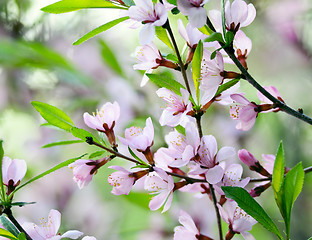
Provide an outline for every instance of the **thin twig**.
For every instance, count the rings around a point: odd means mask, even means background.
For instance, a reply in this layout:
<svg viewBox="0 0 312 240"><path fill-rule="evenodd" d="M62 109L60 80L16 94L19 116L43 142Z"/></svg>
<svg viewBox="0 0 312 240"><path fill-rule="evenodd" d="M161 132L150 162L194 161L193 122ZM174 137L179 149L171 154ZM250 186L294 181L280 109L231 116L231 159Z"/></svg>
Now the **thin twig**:
<svg viewBox="0 0 312 240"><path fill-rule="evenodd" d="M189 85L187 76L184 63L183 62L180 54L179 51L177 44L175 40L175 38L169 23L169 20L167 20L167 21L163 26L163 28L167 29L168 32L170 37L176 54L179 62L179 67L180 65L182 75L187 89L190 95L191 96L192 96L190 87Z"/></svg>
<svg viewBox="0 0 312 240"><path fill-rule="evenodd" d="M32 240L32 239L22 227L14 217L10 208L9 206L9 208L5 208L3 211L7 216L10 220L21 233L22 231L25 235L27 240Z"/></svg>
<svg viewBox="0 0 312 240"><path fill-rule="evenodd" d="M213 185L211 184L209 184L209 187L212 198L214 204L213 204L215 209L217 220L219 235L220 240L223 240L223 235L222 231L221 218L218 207L217 206L217 201Z"/></svg>
<svg viewBox="0 0 312 240"><path fill-rule="evenodd" d="M246 80L260 92L266 97L273 102L276 106L278 108L282 111L288 114L308 123L312 126L312 118L304 114L300 111L296 111L296 110L290 107L283 102L276 98L263 88L248 72L237 58L234 53L234 49L231 47L224 47L225 45L224 43L220 42L219 43L224 49L228 55L233 61L237 67L238 67L242 74L244 79ZM213 26L209 18L207 16L207 20L206 22L212 31L216 32L216 30Z"/></svg>

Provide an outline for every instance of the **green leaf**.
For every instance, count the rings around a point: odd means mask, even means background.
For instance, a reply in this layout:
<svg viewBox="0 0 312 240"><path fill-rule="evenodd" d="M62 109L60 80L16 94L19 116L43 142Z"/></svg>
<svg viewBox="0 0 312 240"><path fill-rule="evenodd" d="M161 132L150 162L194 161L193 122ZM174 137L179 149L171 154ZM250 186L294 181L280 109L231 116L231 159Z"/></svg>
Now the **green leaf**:
<svg viewBox="0 0 312 240"><path fill-rule="evenodd" d="M241 208L248 214L254 218L256 220L265 228L276 235L278 238L282 240L282 236L277 227L271 219L264 210L251 196L245 189L238 187L222 186L222 190L224 191L226 197L229 198L233 199L238 205Z"/></svg>
<svg viewBox="0 0 312 240"><path fill-rule="evenodd" d="M0 236L13 240L18 240L18 238L16 238L13 234L8 231L4 229L0 228Z"/></svg>
<svg viewBox="0 0 312 240"><path fill-rule="evenodd" d="M214 33L207 25L204 25L204 26L198 29L200 31L206 35L208 35L208 36Z"/></svg>
<svg viewBox="0 0 312 240"><path fill-rule="evenodd" d="M43 146L41 147L43 148L47 148L55 146L64 145L68 145L77 143L81 143L85 141L79 140L69 140L67 141L62 141L50 143Z"/></svg>
<svg viewBox="0 0 312 240"><path fill-rule="evenodd" d="M8 231L16 237L18 236L20 232L10 220L6 215L2 214L0 217L0 221L1 223L7 231Z"/></svg>
<svg viewBox="0 0 312 240"><path fill-rule="evenodd" d="M225 17L225 7L224 0L221 0L221 11L222 25L223 35L227 34L226 33L226 29L225 22L226 24Z"/></svg>
<svg viewBox="0 0 312 240"><path fill-rule="evenodd" d="M184 135L185 135L185 128L180 125L179 125L174 128L180 133Z"/></svg>
<svg viewBox="0 0 312 240"><path fill-rule="evenodd" d="M197 100L198 103L199 101L200 93L199 88L201 77L201 65L203 54L203 44L201 40L200 40L195 50L192 63L192 71L194 84L196 92Z"/></svg>
<svg viewBox="0 0 312 240"><path fill-rule="evenodd" d="M211 42L216 41L224 43L224 41L221 33L213 32L213 33L203 41L207 42Z"/></svg>
<svg viewBox="0 0 312 240"><path fill-rule="evenodd" d="M118 74L121 76L125 76L124 75L122 68L121 68L119 63L114 53L113 52L104 40L100 39L99 41L101 52L102 59L104 60L106 64Z"/></svg>
<svg viewBox="0 0 312 240"><path fill-rule="evenodd" d="M73 45L78 45L97 35L109 29L126 20L130 18L127 16L125 17L119 18L111 21L100 26L94 29L83 36L73 43Z"/></svg>
<svg viewBox="0 0 312 240"><path fill-rule="evenodd" d="M132 1L134 0L123 0L123 2L128 6L132 6L136 4Z"/></svg>
<svg viewBox="0 0 312 240"><path fill-rule="evenodd" d="M176 6L177 6L177 0L167 0L167 2Z"/></svg>
<svg viewBox="0 0 312 240"><path fill-rule="evenodd" d="M146 167L149 167L149 165L142 160L133 152L129 146L128 145L128 149L131 155L139 162Z"/></svg>
<svg viewBox="0 0 312 240"><path fill-rule="evenodd" d="M18 240L27 240L25 233L21 232L18 236Z"/></svg>
<svg viewBox="0 0 312 240"><path fill-rule="evenodd" d="M277 152L273 170L272 182L272 186L275 194L277 194L281 189L283 185L285 169L285 162L283 146L282 141L280 144Z"/></svg>
<svg viewBox="0 0 312 240"><path fill-rule="evenodd" d="M31 103L44 119L49 123L55 126L65 130L69 132L73 126L74 128L74 124L68 115L67 115L61 110L51 105L45 103L34 101Z"/></svg>
<svg viewBox="0 0 312 240"><path fill-rule="evenodd" d="M176 94L181 96L180 89L183 88L185 89L185 87L181 84L172 78L165 76L157 74L146 74L152 82L154 82L157 86L162 87L164 87L170 90L171 90L176 93Z"/></svg>
<svg viewBox="0 0 312 240"><path fill-rule="evenodd" d="M174 49L170 40L167 33L166 29L165 29L161 26L156 26L155 29L155 33L158 38L170 48L173 50L174 50Z"/></svg>
<svg viewBox="0 0 312 240"><path fill-rule="evenodd" d="M34 204L37 202L14 202L9 204L11 205L9 206L17 206L21 207L27 205Z"/></svg>
<svg viewBox="0 0 312 240"><path fill-rule="evenodd" d="M284 209L286 210L285 217L285 218L286 233L289 237L290 229L291 211L294 203L297 198L302 190L304 180L304 176L305 174L302 165L302 163L300 162L286 174L286 175L283 188L283 198L285 206Z"/></svg>
<svg viewBox="0 0 312 240"><path fill-rule="evenodd" d="M5 199L6 194L4 188L3 180L2 167L0 167L0 177L1 193L1 200L4 201ZM4 140L0 140L0 166L2 166L3 157L4 157L3 141Z"/></svg>
<svg viewBox="0 0 312 240"><path fill-rule="evenodd" d="M216 96L217 96L223 92L227 90L239 82L239 79L233 79L225 83L220 86L219 87L215 95Z"/></svg>
<svg viewBox="0 0 312 240"><path fill-rule="evenodd" d="M177 57L175 57L177 56L173 54L169 54L165 56L165 58L174 62L178 63L179 61Z"/></svg>
<svg viewBox="0 0 312 240"><path fill-rule="evenodd" d="M101 156L105 153L107 152L105 151L97 151L92 153L91 153L88 158L91 159L96 158Z"/></svg>
<svg viewBox="0 0 312 240"><path fill-rule="evenodd" d="M31 183L51 173L56 171L57 170L69 165L70 164L74 162L79 159L80 159L86 155L88 154L84 154L80 156L75 158L70 159L59 164L44 172L40 174L29 180L25 183L16 188L9 196L10 197L17 191L22 188Z"/></svg>
<svg viewBox="0 0 312 240"><path fill-rule="evenodd" d="M230 46L234 39L234 35L233 32L229 31L225 34L225 39L227 47L228 46Z"/></svg>
<svg viewBox="0 0 312 240"><path fill-rule="evenodd" d="M100 143L95 136L91 133L83 129L77 128L78 127L75 127L71 128L70 132L71 132L73 136L78 138L85 142L87 137L92 137L94 142Z"/></svg>
<svg viewBox="0 0 312 240"><path fill-rule="evenodd" d="M63 0L47 6L41 9L44 12L57 14L70 12L75 11L86 8L108 8L127 9L123 7L121 7L110 2L105 0Z"/></svg>

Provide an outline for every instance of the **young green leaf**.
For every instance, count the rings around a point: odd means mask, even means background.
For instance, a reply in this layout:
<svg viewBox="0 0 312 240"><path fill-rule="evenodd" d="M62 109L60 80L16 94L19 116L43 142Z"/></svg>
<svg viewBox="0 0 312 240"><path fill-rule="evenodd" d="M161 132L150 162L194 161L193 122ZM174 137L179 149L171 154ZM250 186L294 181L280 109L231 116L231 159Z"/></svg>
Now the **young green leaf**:
<svg viewBox="0 0 312 240"><path fill-rule="evenodd" d="M202 26L204 27L198 29L198 30L206 35L208 35L208 36L214 33L207 25Z"/></svg>
<svg viewBox="0 0 312 240"><path fill-rule="evenodd" d="M3 237L13 240L20 240L13 235L13 234L8 231L4 229L0 228L0 236Z"/></svg>
<svg viewBox="0 0 312 240"><path fill-rule="evenodd" d="M225 34L225 39L227 47L228 46L230 46L234 39L234 35L233 32L229 31Z"/></svg>
<svg viewBox="0 0 312 240"><path fill-rule="evenodd" d="M107 152L105 151L97 151L92 153L91 153L88 158L90 159L97 158L101 156L105 153Z"/></svg>
<svg viewBox="0 0 312 240"><path fill-rule="evenodd" d="M224 41L221 33L213 32L213 33L203 41L208 42L212 42L216 41L224 43Z"/></svg>
<svg viewBox="0 0 312 240"><path fill-rule="evenodd" d="M115 55L106 42L102 39L99 40L99 41L101 52L102 59L104 60L106 64L118 74L121 76L125 76L124 75L123 71Z"/></svg>
<svg viewBox="0 0 312 240"><path fill-rule="evenodd" d="M31 103L44 119L49 123L57 127L67 131L70 131L73 126L74 128L74 124L68 115L67 115L61 110L56 107L53 106L45 103L34 101Z"/></svg>
<svg viewBox="0 0 312 240"><path fill-rule="evenodd" d="M239 79L233 79L225 83L220 86L219 87L215 95L216 96L217 96L228 89L235 85L235 84L239 82Z"/></svg>
<svg viewBox="0 0 312 240"><path fill-rule="evenodd" d="M185 128L180 125L179 125L174 128L180 133L184 135L185 135Z"/></svg>
<svg viewBox="0 0 312 240"><path fill-rule="evenodd" d="M203 44L201 40L200 40L195 50L192 63L192 71L194 84L196 92L197 100L198 103L199 101L200 93L199 88L201 77L201 64L203 56Z"/></svg>
<svg viewBox="0 0 312 240"><path fill-rule="evenodd" d="M169 54L165 56L165 58L174 62L178 63L178 57L177 59L176 55L172 54Z"/></svg>
<svg viewBox="0 0 312 240"><path fill-rule="evenodd" d="M299 195L302 189L304 180L304 173L305 175L302 165L302 163L300 162L286 174L283 187L283 197L285 206L284 209L286 210L285 217L285 218L286 233L289 237L290 229L291 211L294 203L297 198Z"/></svg>
<svg viewBox="0 0 312 240"><path fill-rule="evenodd" d="M88 137L92 137L94 142L100 143L95 136L91 133L83 129L78 128L76 127L72 127L70 131L74 137L76 137L82 140L82 141L86 141L87 136Z"/></svg>
<svg viewBox="0 0 312 240"><path fill-rule="evenodd" d="M70 12L75 11L82 9L89 8L110 8L125 9L127 8L116 5L111 2L104 0L62 0L47 6L41 9L44 12L57 14Z"/></svg>
<svg viewBox="0 0 312 240"><path fill-rule="evenodd" d="M21 232L18 236L18 240L27 240L25 233Z"/></svg>
<svg viewBox="0 0 312 240"><path fill-rule="evenodd" d="M80 159L86 155L87 154L84 154L80 156L75 158L70 159L59 164L44 172L29 180L25 183L17 187L9 196L10 197L17 191L22 188L31 183L53 172L54 172L59 169L69 165L70 164L74 162L79 159Z"/></svg>
<svg viewBox="0 0 312 240"><path fill-rule="evenodd" d="M157 74L146 74L152 82L154 82L157 86L162 87L164 87L170 90L171 90L176 93L176 94L181 96L180 89L183 88L185 89L185 87L181 84L172 78L165 76Z"/></svg>
<svg viewBox="0 0 312 240"><path fill-rule="evenodd" d="M161 26L156 26L155 29L156 36L165 44L170 48L173 50L174 50L174 49L171 42L169 38L166 30Z"/></svg>
<svg viewBox="0 0 312 240"><path fill-rule="evenodd" d="M85 141L79 140L69 140L67 141L62 141L50 143L43 146L41 147L43 148L47 148L57 146L64 145L68 145L77 143L81 143Z"/></svg>
<svg viewBox="0 0 312 240"><path fill-rule="evenodd" d="M280 240L282 240L282 236L277 227L261 206L257 203L245 189L238 187L223 186L222 189L224 192L226 197L229 198L233 199L238 205L241 208L248 214L254 218L256 220L265 228L276 235Z"/></svg>
<svg viewBox="0 0 312 240"><path fill-rule="evenodd" d="M283 185L285 169L285 162L283 146L282 141L280 144L277 152L273 170L272 182L272 186L275 194L277 194L281 189Z"/></svg>
<svg viewBox="0 0 312 240"><path fill-rule="evenodd" d="M2 214L0 217L0 221L1 223L7 231L8 231L13 235L16 237L18 236L20 232L16 227L10 220L6 215Z"/></svg>
<svg viewBox="0 0 312 240"><path fill-rule="evenodd" d="M149 167L147 164L148 163L146 163L142 160L132 151L130 147L128 147L128 149L131 155L139 162L143 165L146 165L144 166Z"/></svg>
<svg viewBox="0 0 312 240"><path fill-rule="evenodd" d="M3 140L0 139L0 184L1 188L0 186L1 192L1 200L4 201L5 199L6 194L4 188L3 180L1 179L3 179L2 174L3 176L2 171L2 163L4 155L3 144Z"/></svg>
<svg viewBox="0 0 312 240"><path fill-rule="evenodd" d="M78 45L97 35L109 29L126 20L130 18L127 15L126 17L122 17L111 21L100 26L94 29L83 36L73 43L73 45Z"/></svg>
<svg viewBox="0 0 312 240"><path fill-rule="evenodd" d="M136 4L132 1L134 0L124 0L122 1L126 4L124 5L131 6L135 5Z"/></svg>

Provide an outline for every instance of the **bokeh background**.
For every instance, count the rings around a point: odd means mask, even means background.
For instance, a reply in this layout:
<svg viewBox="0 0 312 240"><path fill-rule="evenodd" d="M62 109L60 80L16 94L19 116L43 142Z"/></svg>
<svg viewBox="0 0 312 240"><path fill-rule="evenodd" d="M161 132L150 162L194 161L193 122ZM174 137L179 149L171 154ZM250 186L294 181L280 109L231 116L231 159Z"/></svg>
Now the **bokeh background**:
<svg viewBox="0 0 312 240"><path fill-rule="evenodd" d="M5 154L12 158L26 159L28 166L26 180L65 160L96 151L94 147L84 144L47 148L41 148L46 144L57 141L74 139L67 133L51 128L40 126L44 121L31 105L32 100L45 102L57 106L67 113L79 127L87 129L82 120L82 114L86 111L90 113L107 101L118 101L122 109L121 118L117 128L117 134L122 135L125 128L135 124L139 125L144 123L147 116L152 116L156 131L154 150L165 145L163 136L171 129L159 127L158 120L164 104L155 94L156 86L149 82L144 88L138 87L143 74L132 69L136 61L134 55L135 49L138 45L138 30L129 29L127 24L120 24L104 33L78 46L71 44L84 34L96 27L116 18L119 10L95 9L57 15L43 13L40 9L56 1L50 0L0 0L0 138L4 140ZM189 212L200 226L203 233L212 237L216 236L215 214L208 197L197 198L188 193L176 193L172 207L167 213L151 212L148 208L149 196L137 187L137 191L127 196L115 196L110 193L111 189L107 182L107 177L112 171L104 166L97 174L88 187L80 190L72 180L72 171L66 167L26 187L14 197L19 201L37 202L34 204L12 210L20 222L29 221L38 223L40 217L46 217L50 209L58 209L62 214L62 232L71 229L77 229L98 239L145 240L172 239L174 227L178 225L178 217L180 209ZM296 109L301 107L307 115L312 115L312 63L312 11L311 0L263 0L251 1L257 9L257 19L244 31L252 39L253 49L248 58L249 71L263 86L274 85L280 92L286 103ZM228 107L213 106L205 116L203 124L204 134L215 134L219 146L233 146L237 149L246 148L260 160L262 153L275 154L280 141L283 140L286 154L286 165L291 167L301 160L305 168L312 164L312 131L311 126L283 113L273 113L260 115L253 129L247 132L241 132L235 129L235 122L230 119ZM303 191L296 202L292 213L292 239L308 239L312 234L310 226L312 222L312 174L307 174ZM271 188L257 199L278 224L282 228L281 217L275 204ZM255 225L252 232L257 239L274 239L274 237L259 225ZM257 101L256 92L247 82L241 82L241 88L251 100ZM212 0L207 5L207 9L219 8L219 1ZM164 44L156 41L163 53L171 53ZM180 49L185 45L175 30ZM172 25L176 27L176 22L180 15L171 18ZM244 176L254 176L246 169ZM122 160L115 160L120 164L127 166ZM239 235L234 239L242 239Z"/></svg>

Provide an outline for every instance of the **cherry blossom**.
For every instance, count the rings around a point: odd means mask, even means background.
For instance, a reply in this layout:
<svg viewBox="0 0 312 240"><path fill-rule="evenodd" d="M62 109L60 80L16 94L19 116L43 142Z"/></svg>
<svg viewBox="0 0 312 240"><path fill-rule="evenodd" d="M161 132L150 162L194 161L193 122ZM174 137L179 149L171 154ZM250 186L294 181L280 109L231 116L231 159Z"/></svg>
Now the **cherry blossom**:
<svg viewBox="0 0 312 240"><path fill-rule="evenodd" d="M257 172L264 176L271 176L271 175L260 163L252 154L245 149L242 149L238 151L238 155L241 161L245 164L252 170ZM275 160L275 157L274 158Z"/></svg>
<svg viewBox="0 0 312 240"><path fill-rule="evenodd" d="M135 181L135 178L130 171L128 171L122 167L118 166L111 166L108 168L111 168L117 170L117 172L115 172L109 175L108 180L109 184L112 186L113 186L112 194L116 195L120 195L123 194L128 195L131 190L133 185Z"/></svg>
<svg viewBox="0 0 312 240"><path fill-rule="evenodd" d="M119 119L120 115L120 108L119 104L115 101L114 103L106 102L101 108L99 112L98 110L95 116L94 112L92 117L89 113L85 112L83 116L85 124L91 128L92 128L98 131L104 132L108 138L109 142L114 146L116 145L114 132L113 129L117 120Z"/></svg>
<svg viewBox="0 0 312 240"><path fill-rule="evenodd" d="M255 239L249 232L252 228L252 227L257 221L247 214L245 211L238 207L237 203L233 201L227 201L222 208L219 204L218 206L222 219L228 224L230 229L227 236L231 234L232 236L236 233L240 233L244 238L244 239L249 240ZM225 238L227 239L231 239L232 238Z"/></svg>
<svg viewBox="0 0 312 240"><path fill-rule="evenodd" d="M22 180L26 173L27 169L26 161L24 160L16 159L12 159L6 156L4 156L2 162L2 176L4 185L6 185L8 189L7 194L10 194L20 182Z"/></svg>
<svg viewBox="0 0 312 240"><path fill-rule="evenodd" d="M203 27L205 25L207 17L207 13L203 6L209 1L207 0L177 0L177 6L181 13L187 16L191 25L194 27L199 28Z"/></svg>
<svg viewBox="0 0 312 240"><path fill-rule="evenodd" d="M86 236L81 239L83 240L96 240L96 238L92 236Z"/></svg>
<svg viewBox="0 0 312 240"><path fill-rule="evenodd" d="M163 58L155 44L152 41L150 44L139 47L136 48L136 56L138 63L132 67L136 70L146 70L140 85L141 87L145 86L149 79L146 75L146 73L151 73L153 68L154 69L161 65L160 64L160 63Z"/></svg>
<svg viewBox="0 0 312 240"><path fill-rule="evenodd" d="M224 63L223 58L220 52L217 51L216 55L217 56L213 59L210 58L211 54L210 50L204 49L203 53L203 57L201 65L201 78L200 89L203 90L204 94L203 94L201 102L206 103L212 99L217 91L224 78L223 74L224 70Z"/></svg>
<svg viewBox="0 0 312 240"><path fill-rule="evenodd" d="M67 166L71 169L73 169L73 173L74 175L73 179L77 184L80 189L81 189L86 186L91 182L93 176L97 171L97 169L105 164L106 164L109 159L108 157L104 157L103 159L97 160L96 161L90 160L81 159L77 160L69 165Z"/></svg>
<svg viewBox="0 0 312 240"><path fill-rule="evenodd" d="M255 18L256 14L256 10L252 3L247 4L245 1L241 0L234 0L231 5L229 1L226 2L225 7L225 21L226 29L235 32L237 32L241 27L245 27L252 23ZM222 27L221 12L217 10L210 10L209 12L209 16L215 27L218 32L222 32Z"/></svg>
<svg viewBox="0 0 312 240"><path fill-rule="evenodd" d="M162 114L159 121L162 126L166 125L169 126L174 127L178 125L180 125L185 126L185 125L189 120L187 116L187 113L192 110L192 105L190 101L189 100L189 94L187 90L182 88L180 89L181 93L182 96L179 96L173 92L165 88L162 88L156 91L156 92L158 96L167 102L167 105Z"/></svg>
<svg viewBox="0 0 312 240"><path fill-rule="evenodd" d="M198 174L205 173L206 180L211 184L215 184L221 181L224 173L224 169L219 165L219 162L228 158L235 155L235 150L231 147L223 147L218 152L217 143L215 137L211 135L206 135L202 137L199 149L198 150L198 154L195 156L194 161L199 164L199 167L193 169L189 174Z"/></svg>
<svg viewBox="0 0 312 240"><path fill-rule="evenodd" d="M259 107L255 103L251 102L245 98L242 94L232 94L231 97L234 101L235 105L230 106L230 115L232 119L240 121L237 123L236 128L240 130L247 131L252 128L258 115L258 112L255 110Z"/></svg>
<svg viewBox="0 0 312 240"><path fill-rule="evenodd" d="M196 240L199 238L195 237L198 235L199 237L200 233L193 220L191 216L184 211L182 210L180 211L179 222L184 226L178 226L174 228L174 240L181 240L185 239L190 240Z"/></svg>
<svg viewBox="0 0 312 240"><path fill-rule="evenodd" d="M224 193L222 189L221 190L221 186L229 186L244 187L249 183L250 179L249 177L242 179L243 168L242 167L240 164L232 164L227 167L226 167L224 171L224 175L222 177L222 181L220 182L216 185L215 186L216 192L217 190L219 194L224 195Z"/></svg>
<svg viewBox="0 0 312 240"><path fill-rule="evenodd" d="M277 89L273 86L264 86L263 88L273 96L283 102L284 102L281 96L281 95ZM257 95L258 97L261 102L269 104L273 104L273 102L266 97L260 92L258 90ZM272 111L274 110L270 110L268 111Z"/></svg>
<svg viewBox="0 0 312 240"><path fill-rule="evenodd" d="M125 138L119 136L119 140L125 145L143 152L153 145L154 133L154 129L152 121L150 117L146 120L146 127L142 129L143 128L136 127L134 126L125 130Z"/></svg>
<svg viewBox="0 0 312 240"><path fill-rule="evenodd" d="M152 191L151 195L152 194L157 194L157 195L153 197L149 204L149 208L153 211L159 209L163 204L164 206L162 213L166 212L170 207L172 202L173 197L174 183L172 176L168 175L165 171L159 168L154 167L155 172L148 174L145 179L144 188L148 191Z"/></svg>
<svg viewBox="0 0 312 240"><path fill-rule="evenodd" d="M163 26L167 20L168 15L166 7L163 4L159 3L153 4L152 0L134 0L135 6L131 6L128 11L130 19L142 23L144 23L144 25L140 32L139 37L140 43L144 45L149 43L153 40L155 33L155 26Z"/></svg>
<svg viewBox="0 0 312 240"><path fill-rule="evenodd" d="M82 235L83 233L79 231L75 230L71 230L66 232L62 235L58 234L58 231L60 227L61 221L61 215L59 211L52 209L49 214L48 218L47 219L43 218L40 219L40 226L37 225L33 223L27 222L22 225L25 230L32 239L37 240L57 240L65 238L76 239Z"/></svg>
<svg viewBox="0 0 312 240"><path fill-rule="evenodd" d="M205 38L205 35L196 28L194 28L191 24L187 24L186 28L185 28L181 19L178 19L178 30L180 34L187 43L187 45L191 48L195 48L199 41L200 40Z"/></svg>

